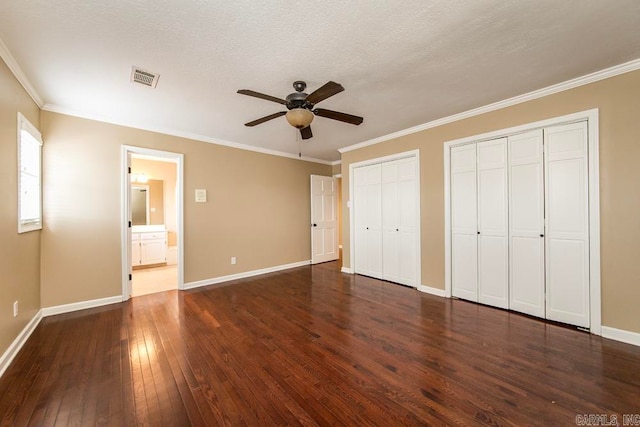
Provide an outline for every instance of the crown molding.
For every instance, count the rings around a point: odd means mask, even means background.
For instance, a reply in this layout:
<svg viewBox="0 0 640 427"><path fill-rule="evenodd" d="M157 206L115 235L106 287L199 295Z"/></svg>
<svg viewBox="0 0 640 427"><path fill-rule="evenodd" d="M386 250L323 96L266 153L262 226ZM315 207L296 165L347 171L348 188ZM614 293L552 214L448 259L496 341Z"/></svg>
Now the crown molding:
<svg viewBox="0 0 640 427"><path fill-rule="evenodd" d="M38 106L40 108L42 108L44 104L40 96L30 82L2 39L0 39L0 56L6 64L7 66L28 94Z"/></svg>
<svg viewBox="0 0 640 427"><path fill-rule="evenodd" d="M640 69L640 58L631 61L573 79L524 94L520 95L470 110L435 120L419 125L359 143L342 148L337 150L342 154L386 141L394 139L461 120L519 104L585 85Z"/></svg>
<svg viewBox="0 0 640 427"><path fill-rule="evenodd" d="M510 98L460 113L431 121L409 128L341 148L336 150L341 154L432 128L526 102L585 85L640 69L640 58L544 88ZM37 105L43 110L107 123L179 137L265 154L334 166L341 163L341 160L331 161L304 156L300 157L294 154L209 137L192 133L156 127L139 126L133 123L113 120L97 115L83 113L52 104L45 104L42 99L28 79L2 39L0 39L0 56L25 90Z"/></svg>
<svg viewBox="0 0 640 427"><path fill-rule="evenodd" d="M168 129L152 127L139 126L133 123L124 121L114 121L102 116L84 113L76 111L52 104L44 103L42 99L32 85L2 39L0 39L0 58L2 58L18 81L40 109L47 111L113 124L189 139L265 154L294 159L333 166L334 162L305 156L300 157L294 154L247 145L204 136L192 133Z"/></svg>
<svg viewBox="0 0 640 427"><path fill-rule="evenodd" d="M147 131L178 137L203 142L249 151L276 156L328 165L333 165L331 161L304 156L300 157L294 154L280 151L263 148L205 136L193 133L152 126L141 126L131 122L115 120L98 115L81 112L52 104L45 104L42 108L42 110L71 116L86 119Z"/></svg>

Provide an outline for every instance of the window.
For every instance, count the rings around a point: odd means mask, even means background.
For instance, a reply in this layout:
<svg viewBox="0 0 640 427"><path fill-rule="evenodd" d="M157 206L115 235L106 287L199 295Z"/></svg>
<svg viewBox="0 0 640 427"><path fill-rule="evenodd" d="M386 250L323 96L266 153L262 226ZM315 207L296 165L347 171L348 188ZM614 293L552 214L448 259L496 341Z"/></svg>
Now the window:
<svg viewBox="0 0 640 427"><path fill-rule="evenodd" d="M18 232L20 233L42 229L41 156L43 142L40 133L22 114L18 113Z"/></svg>

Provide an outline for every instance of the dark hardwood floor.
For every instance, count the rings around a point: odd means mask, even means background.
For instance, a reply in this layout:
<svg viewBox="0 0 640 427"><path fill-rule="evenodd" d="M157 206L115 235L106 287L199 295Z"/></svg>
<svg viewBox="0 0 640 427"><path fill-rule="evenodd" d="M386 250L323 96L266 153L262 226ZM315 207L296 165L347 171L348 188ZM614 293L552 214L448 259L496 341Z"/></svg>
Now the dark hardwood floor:
<svg viewBox="0 0 640 427"><path fill-rule="evenodd" d="M336 263L326 263L184 292L173 291L135 298L129 302L44 318L0 381L0 416L3 425L61 425L168 426L205 425L452 425L575 425L576 414L618 415L640 413L640 348L500 310L427 295L412 289L364 277L340 274Z"/></svg>

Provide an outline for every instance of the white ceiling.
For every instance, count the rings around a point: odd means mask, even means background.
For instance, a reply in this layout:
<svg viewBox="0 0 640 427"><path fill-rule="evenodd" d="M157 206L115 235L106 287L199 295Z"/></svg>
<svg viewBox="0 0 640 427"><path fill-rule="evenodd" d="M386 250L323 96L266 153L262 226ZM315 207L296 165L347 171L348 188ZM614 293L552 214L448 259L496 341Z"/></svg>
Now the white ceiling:
<svg viewBox="0 0 640 427"><path fill-rule="evenodd" d="M347 90L323 102L318 106L365 117L360 127L318 117L312 123L314 138L301 143L304 156L333 161L340 158L337 149L555 84L640 57L640 0L508 0L270 1L248 0L219 1L189 0L1 0L0 5L0 37L43 102L44 108L131 126L297 154L297 131L282 117L249 129L244 123L284 109L279 104L236 94L237 89L249 89L283 98L293 90L291 83L298 79L308 82L308 94L329 80L341 83ZM129 81L132 64L161 74L156 90L134 84Z"/></svg>

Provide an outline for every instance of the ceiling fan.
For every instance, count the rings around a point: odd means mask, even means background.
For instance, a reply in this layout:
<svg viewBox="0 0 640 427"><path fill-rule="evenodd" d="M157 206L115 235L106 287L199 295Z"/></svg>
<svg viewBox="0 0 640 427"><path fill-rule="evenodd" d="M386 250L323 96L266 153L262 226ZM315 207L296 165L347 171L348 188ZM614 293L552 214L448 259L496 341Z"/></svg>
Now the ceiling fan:
<svg viewBox="0 0 640 427"><path fill-rule="evenodd" d="M283 111L272 114L244 124L245 126L252 127L265 122L285 115L288 122L293 126L300 130L302 139L310 139L313 135L310 126L315 116L323 117L356 125L360 125L363 121L362 117L320 108L315 108L315 105L324 100L343 91L344 87L337 83L330 81L310 94L304 93L307 85L304 81L294 81L293 86L296 92L290 94L284 99L279 98L246 89L238 90L237 93L263 99L281 104L287 107L288 111Z"/></svg>

